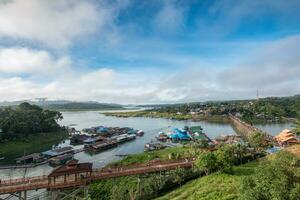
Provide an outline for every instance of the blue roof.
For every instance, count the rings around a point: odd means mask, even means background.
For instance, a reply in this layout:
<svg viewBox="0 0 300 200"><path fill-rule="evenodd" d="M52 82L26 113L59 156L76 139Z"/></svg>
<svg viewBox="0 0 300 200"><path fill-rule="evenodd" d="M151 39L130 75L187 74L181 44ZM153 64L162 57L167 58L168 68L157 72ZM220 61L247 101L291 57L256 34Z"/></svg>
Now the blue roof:
<svg viewBox="0 0 300 200"><path fill-rule="evenodd" d="M49 150L41 153L43 154L41 155L50 156L57 156L58 154L59 153L52 151L54 150Z"/></svg>
<svg viewBox="0 0 300 200"><path fill-rule="evenodd" d="M172 130L174 131L170 136L170 138L174 139L178 139L183 140L190 139L190 137L185 130L180 130L176 128Z"/></svg>
<svg viewBox="0 0 300 200"><path fill-rule="evenodd" d="M104 127L100 127L99 126L98 131L103 132L107 132L108 130L108 128Z"/></svg>

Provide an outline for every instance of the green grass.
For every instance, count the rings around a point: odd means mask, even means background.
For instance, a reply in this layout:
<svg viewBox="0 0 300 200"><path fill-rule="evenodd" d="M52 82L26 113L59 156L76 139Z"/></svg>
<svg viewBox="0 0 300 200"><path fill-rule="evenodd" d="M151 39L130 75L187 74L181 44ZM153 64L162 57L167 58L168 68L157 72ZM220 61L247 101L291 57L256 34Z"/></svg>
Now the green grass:
<svg viewBox="0 0 300 200"><path fill-rule="evenodd" d="M19 139L15 141L6 142L4 143L0 143L0 157L5 157L5 159L0 161L0 164L11 164L15 163L15 159L24 155L24 151L26 155L27 155L32 153L44 151L50 149L55 144L59 143L59 142L67 137L67 134L64 132L55 132L51 133L42 133L37 135L31 136L23 140Z"/></svg>
<svg viewBox="0 0 300 200"><path fill-rule="evenodd" d="M254 171L255 167L257 167L258 163L259 162L255 161L244 165L234 167L232 173L228 174L223 172L219 172L203 177L197 179L189 182L184 185L178 189L175 190L163 196L156 199L157 200L183 200L181 199L190 200L230 200L239 198L239 187L243 177L251 175Z"/></svg>
<svg viewBox="0 0 300 200"><path fill-rule="evenodd" d="M146 163L157 158L161 160L167 160L169 159L169 155L173 153L174 154L178 154L182 157L188 156L188 152L190 148L186 147L176 147L172 148L169 148L157 151L147 152L136 154L130 155L119 161L109 164L109 166L124 166L134 164L142 163Z"/></svg>

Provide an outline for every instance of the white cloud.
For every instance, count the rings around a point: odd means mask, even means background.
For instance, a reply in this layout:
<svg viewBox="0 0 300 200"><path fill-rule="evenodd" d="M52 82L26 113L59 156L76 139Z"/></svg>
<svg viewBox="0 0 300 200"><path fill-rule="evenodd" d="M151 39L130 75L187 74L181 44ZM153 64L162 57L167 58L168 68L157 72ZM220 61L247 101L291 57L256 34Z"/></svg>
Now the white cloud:
<svg viewBox="0 0 300 200"><path fill-rule="evenodd" d="M183 67L180 69L176 69L165 71L153 71L144 68L127 71L123 69L118 70L107 67L86 70L82 69L78 72L78 66L74 66L70 67L69 73L62 73L62 76L54 76L50 77L44 73L39 73L39 81L31 77L19 77L15 76L8 78L0 77L0 100L17 100L30 98L45 97L56 99L65 99L85 101L92 100L103 102L126 103L150 103L173 102L231 99L255 98L257 88L262 96L278 95L278 96L295 94L300 93L300 64L299 60L300 54L300 36L294 36L272 42L268 42L257 46L252 54L239 59L239 64L231 64L226 69L217 67L211 64L204 62L183 62L181 56L176 56L177 62ZM3 54L7 49L0 51L0 71L2 75L4 72L2 68L3 64L18 62L18 64L11 64L14 68L4 68L7 73L20 73L38 71L49 70L54 66L59 66L57 72L61 71L60 60L64 60L64 58L55 58L48 53L43 51L35 51L27 49L12 49L12 52L17 52L19 53ZM68 66L76 62L68 61ZM40 81L44 76L48 81ZM45 70L38 66L47 66ZM42 63L43 65L35 63Z"/></svg>
<svg viewBox="0 0 300 200"><path fill-rule="evenodd" d="M175 2L170 1L166 1L165 0L164 5L160 11L159 11L154 19L154 26L158 28L158 30L164 33L171 33L182 26L183 25L184 15L184 10L180 7L175 4Z"/></svg>
<svg viewBox="0 0 300 200"><path fill-rule="evenodd" d="M285 89L291 88L288 90L290 90L300 83L300 59L299 61L300 53L300 36L293 36L263 45L255 52L249 57L239 64L225 71L220 76L222 83L230 87L255 90L255 88L259 89L261 88L272 91L276 90L276 88L282 90L282 85L289 86ZM280 91L283 93L287 93L289 91Z"/></svg>
<svg viewBox="0 0 300 200"><path fill-rule="evenodd" d="M28 49L26 48L4 48L0 50L0 73L17 74L38 74L36 73L52 74L60 70L64 70L70 67L71 62L68 57L61 57L56 59L46 51Z"/></svg>
<svg viewBox="0 0 300 200"><path fill-rule="evenodd" d="M0 36L15 39L27 40L41 43L51 47L64 47L68 46L76 39L82 37L88 37L88 35L97 31L101 31L106 25L112 22L113 18L112 17L114 10L103 5L97 7L90 2L78 0L79 1L66 0L62 1L42 0L13 0L9 1L0 1Z"/></svg>

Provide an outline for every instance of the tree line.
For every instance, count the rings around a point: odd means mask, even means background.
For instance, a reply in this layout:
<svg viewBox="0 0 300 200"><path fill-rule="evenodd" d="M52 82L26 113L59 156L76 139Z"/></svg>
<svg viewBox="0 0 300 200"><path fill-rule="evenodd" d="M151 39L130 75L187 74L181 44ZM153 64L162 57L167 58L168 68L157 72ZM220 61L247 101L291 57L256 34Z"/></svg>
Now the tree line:
<svg viewBox="0 0 300 200"><path fill-rule="evenodd" d="M62 114L60 112L49 110L44 110L38 106L27 103L23 103L14 108L8 107L0 108L0 142L13 140L15 139L27 137L30 135L41 133L46 133L56 131L60 129L59 123L57 122L63 118Z"/></svg>

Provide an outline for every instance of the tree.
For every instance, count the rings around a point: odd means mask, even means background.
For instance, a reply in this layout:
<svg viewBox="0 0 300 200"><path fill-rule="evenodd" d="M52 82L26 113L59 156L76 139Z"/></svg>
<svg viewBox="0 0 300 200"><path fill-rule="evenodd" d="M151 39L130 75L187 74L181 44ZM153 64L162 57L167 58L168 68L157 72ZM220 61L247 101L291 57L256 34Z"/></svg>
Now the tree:
<svg viewBox="0 0 300 200"><path fill-rule="evenodd" d="M45 110L35 105L31 105L28 103L23 103L18 106L14 108L10 107L6 107L0 110L0 128L2 129L1 140L11 140L17 138L25 138L29 135L34 134L45 132L50 132L58 130L60 127L57 122L62 119L62 113L55 111Z"/></svg>
<svg viewBox="0 0 300 200"><path fill-rule="evenodd" d="M298 172L299 170L299 158L287 152L279 152L273 160L268 160L264 162L258 167L253 175L244 179L241 187L242 199L253 200L258 200L262 199L267 200L271 200L275 199L280 200L295 200L299 199L300 181Z"/></svg>
<svg viewBox="0 0 300 200"><path fill-rule="evenodd" d="M266 134L262 132L255 132L253 133L249 136L248 141L251 147L252 146L254 148L258 150L262 150L268 146L268 143L267 145L265 138L266 140Z"/></svg>
<svg viewBox="0 0 300 200"><path fill-rule="evenodd" d="M235 146L233 145L223 145L225 146L221 146L215 153L217 159L218 167L219 170L226 170L231 171L232 167L236 162L237 159L235 153Z"/></svg>
<svg viewBox="0 0 300 200"><path fill-rule="evenodd" d="M196 167L200 172L204 172L206 176L217 169L217 158L213 152L202 152L198 157L196 161Z"/></svg>
<svg viewBox="0 0 300 200"><path fill-rule="evenodd" d="M300 119L298 119L298 120L294 122L293 127L294 127L293 132L298 135L300 135Z"/></svg>

